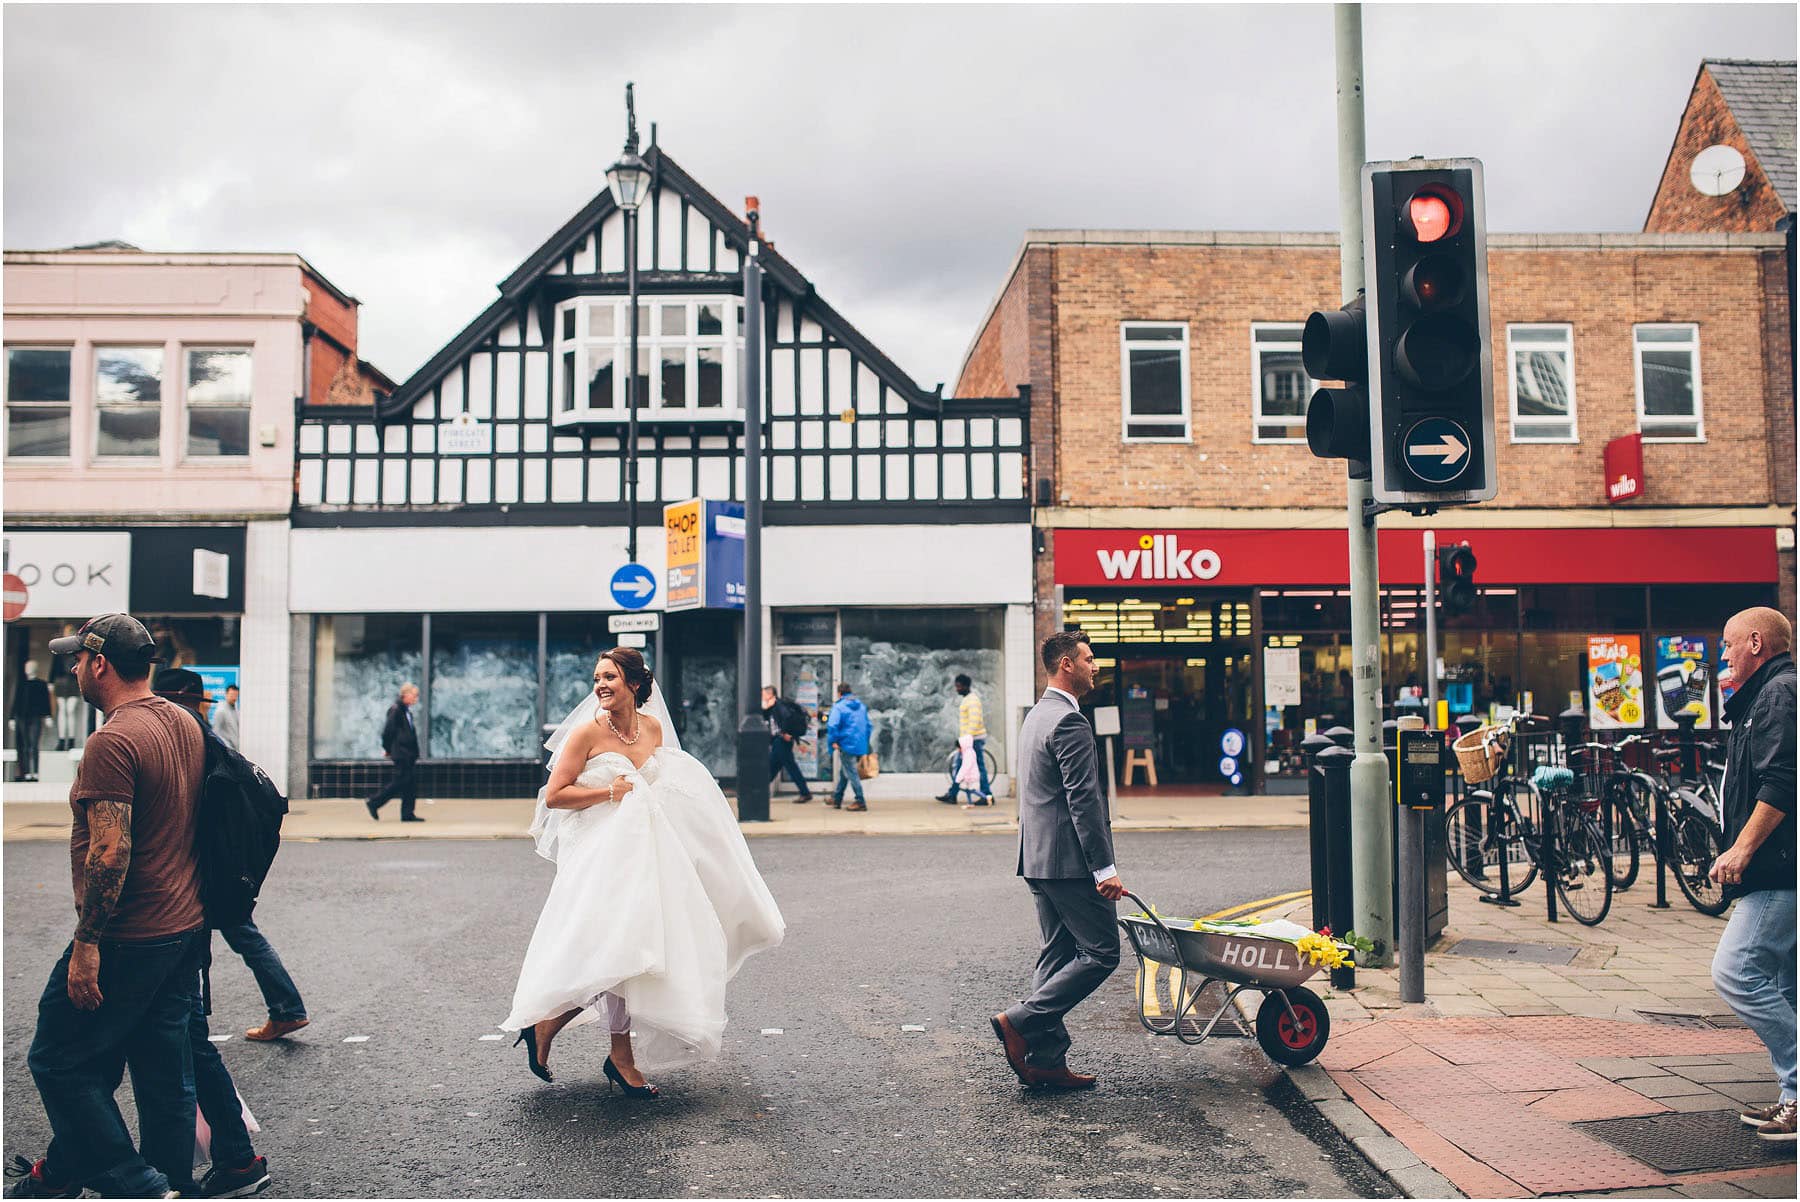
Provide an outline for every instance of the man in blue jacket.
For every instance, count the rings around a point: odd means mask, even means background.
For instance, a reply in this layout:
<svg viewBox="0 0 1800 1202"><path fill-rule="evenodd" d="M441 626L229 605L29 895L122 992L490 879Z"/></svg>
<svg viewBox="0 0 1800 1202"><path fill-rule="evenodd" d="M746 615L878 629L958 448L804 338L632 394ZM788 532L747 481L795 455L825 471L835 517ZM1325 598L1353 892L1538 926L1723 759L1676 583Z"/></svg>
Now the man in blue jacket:
<svg viewBox="0 0 1800 1202"><path fill-rule="evenodd" d="M831 806L841 807L848 812L860 812L868 809L858 769L858 760L869 752L871 727L866 706L854 695L851 684L841 683L836 687L839 695L830 712L827 727L828 746L838 751L838 774ZM846 784L854 789L855 801L844 807L843 800Z"/></svg>

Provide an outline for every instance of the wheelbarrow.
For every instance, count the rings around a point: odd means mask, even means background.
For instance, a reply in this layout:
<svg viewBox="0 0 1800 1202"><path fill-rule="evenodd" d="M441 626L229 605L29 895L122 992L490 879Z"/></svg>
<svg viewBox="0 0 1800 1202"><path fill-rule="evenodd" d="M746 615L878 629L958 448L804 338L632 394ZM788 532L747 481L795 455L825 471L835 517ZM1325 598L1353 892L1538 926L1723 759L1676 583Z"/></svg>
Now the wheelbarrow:
<svg viewBox="0 0 1800 1202"><path fill-rule="evenodd" d="M1172 1036L1190 1046L1205 1042L1231 1009L1237 994L1250 989L1265 995L1254 1020L1255 1035L1262 1049L1276 1062L1293 1067L1310 1062L1322 1052L1329 1033L1329 1017L1323 1000L1303 984L1319 970L1291 944L1279 939L1169 927L1143 899L1126 892L1144 913L1118 919L1139 959L1137 999L1139 1022L1154 1035ZM1198 1006L1205 988L1216 981L1228 987L1217 1010L1203 1024ZM1169 969L1166 997L1158 987L1160 968Z"/></svg>

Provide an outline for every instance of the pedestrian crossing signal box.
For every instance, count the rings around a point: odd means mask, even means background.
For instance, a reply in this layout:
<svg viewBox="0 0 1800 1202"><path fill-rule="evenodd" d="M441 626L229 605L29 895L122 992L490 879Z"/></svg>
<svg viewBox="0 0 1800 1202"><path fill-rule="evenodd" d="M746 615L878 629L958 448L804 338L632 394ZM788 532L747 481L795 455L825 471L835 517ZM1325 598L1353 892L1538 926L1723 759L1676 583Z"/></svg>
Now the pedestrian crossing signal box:
<svg viewBox="0 0 1800 1202"><path fill-rule="evenodd" d="M1401 730L1397 732L1397 802L1401 808L1421 811L1442 810L1445 801L1446 777L1443 761L1443 741L1441 732L1432 730Z"/></svg>

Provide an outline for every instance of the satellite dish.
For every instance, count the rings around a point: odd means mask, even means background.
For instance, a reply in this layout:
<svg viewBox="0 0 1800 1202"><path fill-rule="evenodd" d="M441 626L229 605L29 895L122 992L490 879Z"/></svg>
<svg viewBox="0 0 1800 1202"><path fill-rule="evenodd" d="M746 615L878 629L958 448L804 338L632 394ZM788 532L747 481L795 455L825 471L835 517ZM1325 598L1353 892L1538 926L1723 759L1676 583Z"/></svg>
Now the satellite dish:
<svg viewBox="0 0 1800 1202"><path fill-rule="evenodd" d="M1707 196L1724 196L1737 189L1744 179L1746 168L1742 154L1734 148L1723 144L1715 144L1701 151L1695 156L1690 169L1690 179L1696 190Z"/></svg>

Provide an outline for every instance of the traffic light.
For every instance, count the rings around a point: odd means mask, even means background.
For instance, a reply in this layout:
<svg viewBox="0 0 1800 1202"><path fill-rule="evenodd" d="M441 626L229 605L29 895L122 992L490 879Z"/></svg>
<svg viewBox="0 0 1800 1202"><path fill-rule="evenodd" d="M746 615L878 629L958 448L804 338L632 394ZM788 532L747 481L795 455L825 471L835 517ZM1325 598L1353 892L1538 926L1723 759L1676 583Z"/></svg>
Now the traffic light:
<svg viewBox="0 0 1800 1202"><path fill-rule="evenodd" d="M1364 164L1361 174L1364 222L1372 489L1375 501L1409 507L1472 503L1496 496L1492 378L1482 167L1478 160L1465 158Z"/></svg>
<svg viewBox="0 0 1800 1202"><path fill-rule="evenodd" d="M1351 477L1366 480L1370 475L1370 431L1367 386L1368 374L1368 346L1364 296L1359 296L1338 310L1313 312L1306 321L1302 337L1302 360L1309 377L1323 381L1343 381L1344 387L1316 389L1305 413L1308 447L1316 457L1347 459Z"/></svg>
<svg viewBox="0 0 1800 1202"><path fill-rule="evenodd" d="M1469 612L1476 604L1477 594L1474 578L1477 560L1469 544L1464 542L1451 546L1439 547L1437 551L1438 583L1439 596L1445 613L1453 616Z"/></svg>

